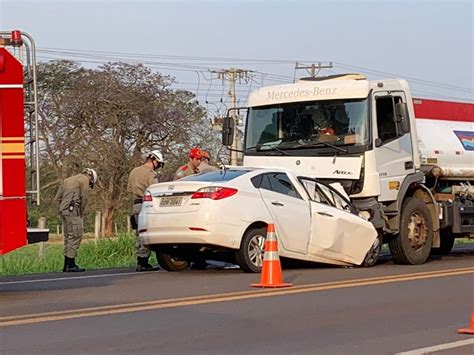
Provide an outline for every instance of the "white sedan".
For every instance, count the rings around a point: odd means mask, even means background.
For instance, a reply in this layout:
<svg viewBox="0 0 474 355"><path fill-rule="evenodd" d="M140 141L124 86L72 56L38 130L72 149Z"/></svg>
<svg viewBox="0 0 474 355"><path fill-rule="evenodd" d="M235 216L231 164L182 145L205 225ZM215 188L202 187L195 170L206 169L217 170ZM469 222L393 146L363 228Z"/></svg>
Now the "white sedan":
<svg viewBox="0 0 474 355"><path fill-rule="evenodd" d="M235 262L246 272L260 272L262 263L266 228L269 223L275 223L280 257L339 265L349 265L374 264L381 247L376 231L371 223L358 216L354 206L337 190L315 179L297 176L288 170L280 169L257 169L243 168L232 168L210 173L190 176L174 182L154 184L146 191L139 219L139 235L143 243L156 251L160 267L170 271L178 271L187 267L190 262L198 263L208 260Z"/></svg>

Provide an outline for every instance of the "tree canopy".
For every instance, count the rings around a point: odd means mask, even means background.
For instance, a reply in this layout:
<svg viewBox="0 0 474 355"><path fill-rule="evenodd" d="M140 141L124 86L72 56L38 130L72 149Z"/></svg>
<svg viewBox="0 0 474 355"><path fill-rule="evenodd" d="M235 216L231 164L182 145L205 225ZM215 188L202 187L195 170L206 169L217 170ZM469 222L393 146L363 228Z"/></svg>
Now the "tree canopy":
<svg viewBox="0 0 474 355"><path fill-rule="evenodd" d="M51 198L58 182L70 175L80 172L87 166L97 170L99 176L98 187L91 204L94 209L101 209L103 216L103 231L105 235L111 235L114 216L128 198L126 188L128 173L136 166L142 163L146 153L153 149L161 149L167 163L161 176L165 180L170 179L176 168L186 162L186 152L193 146L197 145L215 152L218 142L205 118L205 109L196 102L191 92L171 89L173 78L154 72L140 64L109 63L94 69L88 69L70 61L56 61L40 64L38 70L38 85L40 108L40 132L43 163L44 193L46 200ZM50 199L46 205L52 204Z"/></svg>

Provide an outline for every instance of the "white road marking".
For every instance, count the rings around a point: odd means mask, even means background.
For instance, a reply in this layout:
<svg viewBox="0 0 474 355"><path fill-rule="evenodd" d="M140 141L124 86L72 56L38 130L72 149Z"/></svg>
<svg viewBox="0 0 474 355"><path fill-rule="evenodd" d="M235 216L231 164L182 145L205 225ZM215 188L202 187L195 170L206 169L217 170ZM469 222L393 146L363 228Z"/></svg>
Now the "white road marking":
<svg viewBox="0 0 474 355"><path fill-rule="evenodd" d="M422 348L412 350L405 352L401 352L396 355L419 355L426 354L438 351L446 350L469 345L474 344L474 339L472 338L470 339L469 339L448 343Z"/></svg>
<svg viewBox="0 0 474 355"><path fill-rule="evenodd" d="M152 272L142 273L134 272L122 273L104 274L98 275L76 276L56 278L43 279L29 280L12 281L0 282L0 285L25 284L30 283L36 283L56 281L64 281L82 279L86 279L99 278L116 276L135 275L141 274L143 275L158 272L153 270Z"/></svg>

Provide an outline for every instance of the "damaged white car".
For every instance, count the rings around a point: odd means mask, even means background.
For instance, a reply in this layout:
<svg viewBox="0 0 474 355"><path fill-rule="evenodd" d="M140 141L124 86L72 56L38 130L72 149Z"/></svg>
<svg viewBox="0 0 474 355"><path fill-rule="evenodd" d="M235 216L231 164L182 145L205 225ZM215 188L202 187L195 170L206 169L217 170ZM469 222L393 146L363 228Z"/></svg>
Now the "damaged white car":
<svg viewBox="0 0 474 355"><path fill-rule="evenodd" d="M160 267L170 271L184 270L190 262L201 263L206 260L212 260L236 263L246 272L259 272L262 266L266 228L269 223L275 223L280 257L339 265L373 265L382 247L372 224L357 215L355 207L337 190L315 179L300 177L285 169L256 169L241 167L188 177L177 181L152 185L145 193L143 206L139 218L139 235L143 243L156 251Z"/></svg>

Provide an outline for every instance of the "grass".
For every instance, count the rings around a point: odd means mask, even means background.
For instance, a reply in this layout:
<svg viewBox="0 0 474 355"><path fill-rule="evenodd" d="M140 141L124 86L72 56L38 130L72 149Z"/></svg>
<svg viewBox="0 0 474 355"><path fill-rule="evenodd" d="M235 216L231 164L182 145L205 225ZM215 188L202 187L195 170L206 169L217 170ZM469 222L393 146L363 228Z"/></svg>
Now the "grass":
<svg viewBox="0 0 474 355"><path fill-rule="evenodd" d="M121 234L115 238L107 238L99 239L96 245L93 238L85 237L79 250L76 260L78 265L88 270L125 267L133 267L136 265L135 248L135 234ZM35 244L24 247L0 257L0 276L9 276L36 273L58 272L62 270L64 259L62 238L51 238L52 240L44 245L44 257L39 257L39 245ZM471 244L474 240L465 238L455 240L457 245L467 244ZM389 252L388 245L384 243L383 252ZM153 264L157 261L153 260L150 262ZM151 257L154 258L154 252Z"/></svg>
<svg viewBox="0 0 474 355"><path fill-rule="evenodd" d="M89 239L83 240L76 259L76 263L87 270L124 267L132 267L136 265L135 248L135 236L132 234L122 234L115 238L109 238L99 239L97 243ZM39 245L35 244L24 247L0 257L0 276L25 275L23 274L54 272L62 271L64 261L63 250L63 243L57 242L45 243L44 248L44 257L39 257Z"/></svg>

